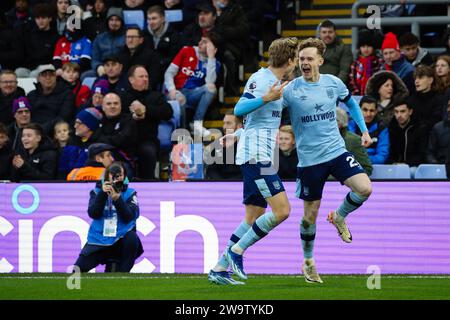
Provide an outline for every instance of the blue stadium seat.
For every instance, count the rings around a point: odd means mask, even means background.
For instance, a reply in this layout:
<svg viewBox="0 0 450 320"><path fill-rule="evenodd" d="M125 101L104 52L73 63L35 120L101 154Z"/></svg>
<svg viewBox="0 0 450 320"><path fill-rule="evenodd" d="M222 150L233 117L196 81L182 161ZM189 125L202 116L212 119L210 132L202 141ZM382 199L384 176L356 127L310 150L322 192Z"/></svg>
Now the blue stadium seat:
<svg viewBox="0 0 450 320"><path fill-rule="evenodd" d="M141 10L124 10L123 13L125 26L129 26L136 25L142 30L143 30L145 25L145 21L144 12Z"/></svg>
<svg viewBox="0 0 450 320"><path fill-rule="evenodd" d="M447 179L446 173L446 169L444 164L423 164L419 165L415 173L414 179Z"/></svg>
<svg viewBox="0 0 450 320"><path fill-rule="evenodd" d="M373 164L373 171L370 177L373 179L411 179L410 168L407 164L394 164L390 165L380 164Z"/></svg>
<svg viewBox="0 0 450 320"><path fill-rule="evenodd" d="M181 109L178 101L175 100L167 102L171 105L173 112L173 116L170 120L161 122L158 127L158 139L160 142L160 148L163 150L170 150L172 147L172 142L171 140L172 132L180 126L180 119Z"/></svg>
<svg viewBox="0 0 450 320"><path fill-rule="evenodd" d="M90 88L92 88L92 86L97 78L95 77L87 77L83 80L82 85L85 85L89 87Z"/></svg>
<svg viewBox="0 0 450 320"><path fill-rule="evenodd" d="M182 10L165 10L165 18L166 22L179 22L183 21L183 14Z"/></svg>

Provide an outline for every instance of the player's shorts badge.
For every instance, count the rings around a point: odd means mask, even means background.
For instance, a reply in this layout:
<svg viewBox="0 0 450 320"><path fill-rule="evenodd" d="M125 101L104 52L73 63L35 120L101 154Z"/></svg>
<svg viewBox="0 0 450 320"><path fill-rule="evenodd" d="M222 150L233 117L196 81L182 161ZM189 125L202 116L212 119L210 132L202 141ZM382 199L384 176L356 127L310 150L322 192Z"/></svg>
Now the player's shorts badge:
<svg viewBox="0 0 450 320"><path fill-rule="evenodd" d="M331 99L335 98L334 97L334 92L332 88L327 88L326 90L328 98Z"/></svg>
<svg viewBox="0 0 450 320"><path fill-rule="evenodd" d="M307 196L309 195L309 187L304 187L303 190L304 195Z"/></svg>
<svg viewBox="0 0 450 320"><path fill-rule="evenodd" d="M274 180L273 185L276 190L280 190L281 189L281 185L280 185L279 181L275 181Z"/></svg>

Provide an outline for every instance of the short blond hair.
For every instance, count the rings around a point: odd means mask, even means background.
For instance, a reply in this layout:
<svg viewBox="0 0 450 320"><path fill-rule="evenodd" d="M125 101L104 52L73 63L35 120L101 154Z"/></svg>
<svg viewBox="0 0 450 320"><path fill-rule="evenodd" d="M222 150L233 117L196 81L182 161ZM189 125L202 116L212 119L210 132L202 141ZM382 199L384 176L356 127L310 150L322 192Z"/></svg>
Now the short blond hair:
<svg viewBox="0 0 450 320"><path fill-rule="evenodd" d="M295 137L292 126L290 125L284 125L280 127L279 131L284 133L288 133L289 134L295 139Z"/></svg>
<svg viewBox="0 0 450 320"><path fill-rule="evenodd" d="M315 38L309 38L304 40L303 40L299 43L298 50L298 54L302 50L309 47L316 48L319 55L323 57L324 54L326 49L326 45L321 39Z"/></svg>
<svg viewBox="0 0 450 320"><path fill-rule="evenodd" d="M289 62L289 59L293 60L296 58L298 43L298 39L295 37L289 37L287 38L280 38L273 41L270 46L268 50L269 56L269 65L275 68L279 68L283 66Z"/></svg>

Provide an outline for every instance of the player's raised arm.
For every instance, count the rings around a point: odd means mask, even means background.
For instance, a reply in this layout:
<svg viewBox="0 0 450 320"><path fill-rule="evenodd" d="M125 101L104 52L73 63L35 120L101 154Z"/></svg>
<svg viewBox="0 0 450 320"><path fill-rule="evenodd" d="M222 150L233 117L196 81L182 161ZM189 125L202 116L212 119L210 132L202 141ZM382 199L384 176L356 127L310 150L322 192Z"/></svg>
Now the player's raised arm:
<svg viewBox="0 0 450 320"><path fill-rule="evenodd" d="M275 101L281 98L284 88L288 84L287 80L281 84L274 83L267 92L267 93L260 97L256 97L246 92L240 99L236 105L234 109L234 114L237 116L242 116L247 114L261 107L268 102Z"/></svg>
<svg viewBox="0 0 450 320"><path fill-rule="evenodd" d="M372 140L368 132L361 109L358 105L354 98L349 94L348 97L343 100L344 104L345 103L349 110L351 116L358 126L362 133L361 141L363 146L366 147L370 146L372 144Z"/></svg>

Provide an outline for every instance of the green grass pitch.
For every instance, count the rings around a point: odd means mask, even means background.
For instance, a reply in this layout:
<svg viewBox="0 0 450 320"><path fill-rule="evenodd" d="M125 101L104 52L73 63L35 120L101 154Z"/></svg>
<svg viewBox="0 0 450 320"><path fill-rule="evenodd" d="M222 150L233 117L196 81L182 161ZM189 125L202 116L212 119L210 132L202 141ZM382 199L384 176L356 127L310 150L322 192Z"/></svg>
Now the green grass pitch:
<svg viewBox="0 0 450 320"><path fill-rule="evenodd" d="M381 275L381 289L368 290L367 285L368 275L323 275L324 284L310 284L305 282L303 276L287 275L250 275L245 285L233 286L214 285L208 282L206 275L188 274L82 274L80 282L81 289L68 290L67 285L68 274L35 274L0 274L0 300L31 299L67 299L71 300L88 299L112 300L116 299L181 300L292 300L311 299L315 300L334 299L358 300L375 299L450 299L450 275Z"/></svg>

